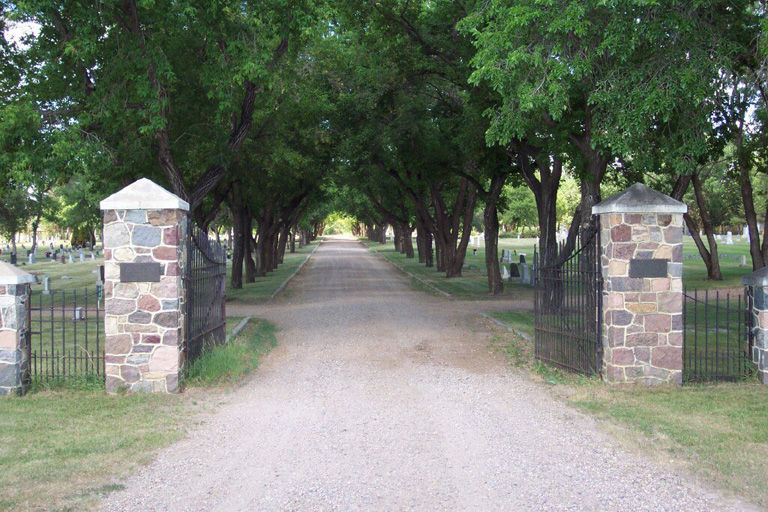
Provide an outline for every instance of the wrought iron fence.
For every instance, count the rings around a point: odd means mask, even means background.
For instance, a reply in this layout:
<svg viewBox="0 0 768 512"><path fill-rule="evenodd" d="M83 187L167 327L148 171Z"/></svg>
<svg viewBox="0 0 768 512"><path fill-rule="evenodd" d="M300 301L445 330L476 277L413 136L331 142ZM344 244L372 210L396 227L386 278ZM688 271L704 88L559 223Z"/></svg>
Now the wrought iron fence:
<svg viewBox="0 0 768 512"><path fill-rule="evenodd" d="M191 360L199 356L204 346L224 343L226 318L225 309L226 250L213 240L209 240L206 232L196 228L189 222L187 241L187 263L184 272L185 300L184 308L185 314L185 339L187 358Z"/></svg>
<svg viewBox="0 0 768 512"><path fill-rule="evenodd" d="M599 220L595 219L593 226L580 234L577 246L570 255L562 254L555 259L555 263L545 266L540 265L540 254L534 254L535 293L534 297L535 349L536 358L569 371L588 375L599 374L602 366L602 320L602 275L600 265L600 247Z"/></svg>
<svg viewBox="0 0 768 512"><path fill-rule="evenodd" d="M734 381L741 380L751 375L754 369L751 357L753 342L753 297L751 288L746 288L744 295L734 295L728 292L713 291L684 291L683 325L684 332L683 349L683 383L717 381Z"/></svg>
<svg viewBox="0 0 768 512"><path fill-rule="evenodd" d="M104 312L98 287L80 289L52 291L48 293L35 293L30 297L27 312L27 341L30 379L34 382L62 381L68 379L104 379L104 331L103 326Z"/></svg>

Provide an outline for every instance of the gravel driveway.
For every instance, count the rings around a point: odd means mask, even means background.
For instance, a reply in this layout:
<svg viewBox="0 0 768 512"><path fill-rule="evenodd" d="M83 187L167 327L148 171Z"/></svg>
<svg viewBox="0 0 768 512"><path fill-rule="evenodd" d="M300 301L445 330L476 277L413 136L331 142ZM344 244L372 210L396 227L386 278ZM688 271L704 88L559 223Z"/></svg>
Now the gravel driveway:
<svg viewBox="0 0 768 512"><path fill-rule="evenodd" d="M106 510L572 510L685 510L740 509L744 507L620 447L590 419L551 397L542 386L511 370L504 359L488 350L489 328L467 304L447 301L410 290L407 279L355 241L331 240L324 242L280 299L250 311L278 325L278 345L248 382L231 394L212 416L184 440L160 452L155 461L126 482L126 490L110 495L102 504Z"/></svg>

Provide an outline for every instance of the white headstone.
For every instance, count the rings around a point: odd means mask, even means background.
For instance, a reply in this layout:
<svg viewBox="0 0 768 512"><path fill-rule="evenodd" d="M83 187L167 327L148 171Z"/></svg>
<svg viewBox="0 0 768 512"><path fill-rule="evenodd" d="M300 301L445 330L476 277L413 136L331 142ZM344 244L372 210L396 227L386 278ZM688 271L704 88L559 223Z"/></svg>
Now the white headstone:
<svg viewBox="0 0 768 512"><path fill-rule="evenodd" d="M502 265L501 268L501 276L503 280L509 279L510 276L509 271L507 265Z"/></svg>
<svg viewBox="0 0 768 512"><path fill-rule="evenodd" d="M43 291L42 293L46 295L51 293L51 281L49 276L45 275L42 277Z"/></svg>
<svg viewBox="0 0 768 512"><path fill-rule="evenodd" d="M79 258L80 262L84 262L85 261L85 257L83 253L80 253Z"/></svg>
<svg viewBox="0 0 768 512"><path fill-rule="evenodd" d="M733 233L730 231L727 232L726 240L726 244L728 245L732 245L734 244L733 237Z"/></svg>
<svg viewBox="0 0 768 512"><path fill-rule="evenodd" d="M36 254L33 252L29 254L29 265L37 263L36 262Z"/></svg>
<svg viewBox="0 0 768 512"><path fill-rule="evenodd" d="M68 256L68 259L69 263L74 263L74 258L73 254L70 253Z"/></svg>
<svg viewBox="0 0 768 512"><path fill-rule="evenodd" d="M741 258L740 267L744 268L745 267L747 266L747 259L746 255L742 255Z"/></svg>

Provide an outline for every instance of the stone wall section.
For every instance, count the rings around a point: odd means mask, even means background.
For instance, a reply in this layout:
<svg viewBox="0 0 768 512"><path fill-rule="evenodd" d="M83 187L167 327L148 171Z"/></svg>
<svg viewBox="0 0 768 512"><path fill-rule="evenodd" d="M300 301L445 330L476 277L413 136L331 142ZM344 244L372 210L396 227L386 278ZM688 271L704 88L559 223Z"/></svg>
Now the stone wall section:
<svg viewBox="0 0 768 512"><path fill-rule="evenodd" d="M683 223L682 214L646 213L606 213L600 215L602 252L601 262L604 280L603 329L604 362L603 375L607 383L633 382L647 384L672 383L682 385L683 305L682 262ZM662 278L629 278L630 259L669 259L667 276Z"/></svg>
<svg viewBox="0 0 768 512"><path fill-rule="evenodd" d="M184 335L182 267L184 260L183 242L188 213L179 209L137 210L104 210L105 284L104 282L106 348L105 352L106 388L110 392L126 389L132 392L178 392L185 358L183 345ZM160 282L120 283L120 264L155 262L161 265Z"/></svg>
<svg viewBox="0 0 768 512"><path fill-rule="evenodd" d="M29 371L28 351L26 334L27 326L27 312L30 284L2 284L0 288L0 395L15 395L24 393Z"/></svg>
<svg viewBox="0 0 768 512"><path fill-rule="evenodd" d="M754 335L753 352L752 356L758 373L758 377L761 383L768 385L768 286L755 286L753 289L753 318L754 324L753 331Z"/></svg>

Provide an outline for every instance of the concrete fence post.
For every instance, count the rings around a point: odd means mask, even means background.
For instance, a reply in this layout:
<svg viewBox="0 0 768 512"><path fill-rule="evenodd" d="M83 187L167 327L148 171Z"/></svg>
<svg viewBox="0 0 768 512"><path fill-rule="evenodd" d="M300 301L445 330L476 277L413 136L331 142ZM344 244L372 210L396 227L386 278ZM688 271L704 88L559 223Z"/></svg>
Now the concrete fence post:
<svg viewBox="0 0 768 512"><path fill-rule="evenodd" d="M742 277L741 284L752 288L753 298L753 340L752 357L758 372L758 377L761 383L768 386L768 266Z"/></svg>
<svg viewBox="0 0 768 512"><path fill-rule="evenodd" d="M601 259L603 278L603 319L602 334L604 355L603 376L605 381L611 383L640 383L650 385L669 383L682 385L683 323L682 244L683 240L683 216L688 206L641 184L636 184L628 189L594 206L593 214L600 215L602 254Z"/></svg>
<svg viewBox="0 0 768 512"><path fill-rule="evenodd" d="M30 290L30 286L34 281L34 276L12 265L0 261L0 395L23 395L26 391L29 374L27 326L27 312Z"/></svg>
<svg viewBox="0 0 768 512"><path fill-rule="evenodd" d="M185 359L184 334L184 292L182 276L186 255L184 248L189 205L183 200L147 179L141 179L102 201L100 205L104 215L105 301L105 366L107 391L114 392L123 389L133 392L162 392L173 393L178 392Z"/></svg>

